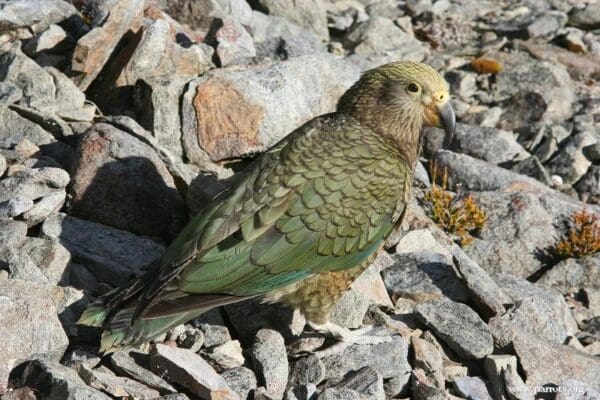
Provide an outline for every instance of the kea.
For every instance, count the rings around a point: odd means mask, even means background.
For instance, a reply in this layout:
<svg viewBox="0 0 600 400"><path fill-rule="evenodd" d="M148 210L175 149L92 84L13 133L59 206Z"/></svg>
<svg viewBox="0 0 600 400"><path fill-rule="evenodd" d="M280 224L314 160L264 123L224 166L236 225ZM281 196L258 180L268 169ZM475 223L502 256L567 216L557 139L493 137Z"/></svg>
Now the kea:
<svg viewBox="0 0 600 400"><path fill-rule="evenodd" d="M141 344L213 308L258 297L267 302L280 302L302 311L311 328L339 339L357 343L359 335L351 336L354 332L329 322L328 317L334 306L351 284L372 262L393 230L401 223L410 199L414 170L420 153L422 128L428 125L445 129L445 143L451 140L455 125L455 116L450 104L448 84L432 67L417 62L401 61L383 65L363 73L359 80L339 98L335 112L316 117L295 130L251 163L230 187L219 194L196 215L176 238L156 265L148 272L122 288L111 291L89 306L80 319L81 324L102 328L101 351L112 351L120 347Z"/></svg>

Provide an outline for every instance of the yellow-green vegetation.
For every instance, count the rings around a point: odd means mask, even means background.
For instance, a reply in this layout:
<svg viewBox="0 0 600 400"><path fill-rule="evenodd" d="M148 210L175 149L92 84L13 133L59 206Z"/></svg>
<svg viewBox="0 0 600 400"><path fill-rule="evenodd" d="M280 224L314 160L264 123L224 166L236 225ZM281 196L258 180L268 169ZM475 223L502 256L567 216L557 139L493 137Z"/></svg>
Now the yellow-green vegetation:
<svg viewBox="0 0 600 400"><path fill-rule="evenodd" d="M558 258L578 258L596 253L600 250L600 216L596 214L590 213L584 209L573 213L570 220L568 232L558 241L554 247L553 252Z"/></svg>
<svg viewBox="0 0 600 400"><path fill-rule="evenodd" d="M487 218L485 211L478 205L475 202L471 195L463 197L459 197L455 194L447 190L447 180L448 176L446 168L443 172L441 186L437 184L436 180L437 174L437 167L433 164L431 169L432 183L432 187L424 194L424 206L432 220L435 222L448 233L454 236L460 245L469 245L473 240L473 234L475 234L483 228L486 222Z"/></svg>

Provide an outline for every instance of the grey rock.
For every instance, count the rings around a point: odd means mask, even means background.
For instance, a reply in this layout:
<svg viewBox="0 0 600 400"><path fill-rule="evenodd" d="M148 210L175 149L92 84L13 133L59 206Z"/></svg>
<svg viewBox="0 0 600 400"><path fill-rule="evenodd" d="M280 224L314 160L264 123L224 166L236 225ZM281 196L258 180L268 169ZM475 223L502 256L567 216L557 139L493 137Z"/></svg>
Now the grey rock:
<svg viewBox="0 0 600 400"><path fill-rule="evenodd" d="M190 83L183 100L183 142L187 157L195 163L206 163L207 155L214 161L238 157L266 149L309 119L324 113L333 111L339 96L358 78L358 69L331 55L322 53L295 58L269 66L261 65L238 69L222 69L214 70ZM228 109L228 118L224 121L220 116L223 109ZM300 87L306 95L299 97L295 95ZM197 114L205 117L198 121Z"/></svg>
<svg viewBox="0 0 600 400"><path fill-rule="evenodd" d="M252 14L252 19L248 29L254 40L257 55L270 58L276 60L287 60L291 58L325 51L325 47L317 35L291 22L284 18L265 14L254 10Z"/></svg>
<svg viewBox="0 0 600 400"><path fill-rule="evenodd" d="M559 175L565 183L572 184L578 181L587 171L592 163L587 159L583 153L583 148L597 142L597 139L591 134L584 132L569 137L559 151L546 165L550 174Z"/></svg>
<svg viewBox="0 0 600 400"><path fill-rule="evenodd" d="M137 120L147 129L151 131L157 142L179 156L183 154L181 140L180 101L185 85L190 78L201 75L213 66L211 59L213 55L213 49L205 44L197 44L185 45L173 40L172 28L166 20L158 19L147 22L141 39L123 70L116 88L107 88L106 98L118 104L123 88L130 86L134 88L134 101L136 108Z"/></svg>
<svg viewBox="0 0 600 400"><path fill-rule="evenodd" d="M404 397L410 388L411 378L412 374L408 371L406 374L394 377L384 381L384 387L385 393L388 398L399 398Z"/></svg>
<svg viewBox="0 0 600 400"><path fill-rule="evenodd" d="M51 217L44 222L41 229L42 236L58 241L71 253L73 260L88 267L98 280L116 286L144 267L148 266L161 257L164 247L151 240L139 237L134 234L59 213Z"/></svg>
<svg viewBox="0 0 600 400"><path fill-rule="evenodd" d="M35 390L29 387L22 387L15 389L11 389L4 394L2 398L4 400L35 400L37 399Z"/></svg>
<svg viewBox="0 0 600 400"><path fill-rule="evenodd" d="M536 179L544 184L548 186L552 186L552 181L548 172L545 168L540 161L537 156L532 156L518 162L511 167L511 170L519 174L528 176Z"/></svg>
<svg viewBox="0 0 600 400"><path fill-rule="evenodd" d="M58 212L64 204L66 199L66 190L60 190L42 198L26 211L22 215L23 220L31 227L35 226L42 222L54 213Z"/></svg>
<svg viewBox="0 0 600 400"><path fill-rule="evenodd" d="M468 99L472 97L475 93L477 89L476 74L472 72L468 72L460 70L452 70L446 73L444 77L450 86L450 90L453 95L458 96L464 99Z"/></svg>
<svg viewBox="0 0 600 400"><path fill-rule="evenodd" d="M556 397L556 400L591 400L600 398L600 391L591 388L583 382L579 380L575 379L567 379L560 384L560 389L564 388L563 391L559 392Z"/></svg>
<svg viewBox="0 0 600 400"><path fill-rule="evenodd" d="M357 1L342 1L327 4L327 17L329 29L333 29L335 31L344 32L350 29L354 24L365 21L370 17L366 11L370 6L365 7L364 5Z"/></svg>
<svg viewBox="0 0 600 400"><path fill-rule="evenodd" d="M43 129L38 125L21 116L17 113L5 107L0 107L0 119L4 122L0 127L0 150L4 153L13 149L25 139L39 147L42 154L53 158L66 166L69 163L72 156L72 149L67 145L56 140L53 135ZM4 157L11 158L6 153Z"/></svg>
<svg viewBox="0 0 600 400"><path fill-rule="evenodd" d="M290 365L289 384L294 385L312 384L319 385L325 378L325 367L320 358L313 354L310 354L292 362Z"/></svg>
<svg viewBox="0 0 600 400"><path fill-rule="evenodd" d="M494 94L494 100L501 103L504 109L504 113L501 122L501 128L509 130L529 125L539 121L561 122L571 116L573 104L576 98L573 89L573 84L565 67L559 64L536 60L524 53L492 53L487 55L498 60L504 65L503 71L496 75L496 90Z"/></svg>
<svg viewBox="0 0 600 400"><path fill-rule="evenodd" d="M382 16L393 20L399 17L402 17L405 13L404 5L393 0L385 0L372 2L366 6L365 10L370 17Z"/></svg>
<svg viewBox="0 0 600 400"><path fill-rule="evenodd" d="M537 17L527 28L527 32L530 38L544 37L548 38L552 38L560 29L564 27L568 19L567 15L560 11L548 11Z"/></svg>
<svg viewBox="0 0 600 400"><path fill-rule="evenodd" d="M348 388L354 390L360 394L361 394L364 399L375 400L385 400L385 395L383 382L383 378L377 371L372 368L367 366L355 371L352 371L345 375L340 381L336 383L336 387L341 388Z"/></svg>
<svg viewBox="0 0 600 400"><path fill-rule="evenodd" d="M0 277L0 389L6 389L11 369L26 360L35 357L46 360L60 360L69 343L66 335L58 318L56 305L51 297L53 288L19 280L10 280Z"/></svg>
<svg viewBox="0 0 600 400"><path fill-rule="evenodd" d="M600 142L599 142L592 144L583 148L582 150L587 159L596 164L600 163Z"/></svg>
<svg viewBox="0 0 600 400"><path fill-rule="evenodd" d="M247 399L252 391L258 387L255 373L250 369L242 366L238 367L226 370L221 375L231 389L238 395L240 399Z"/></svg>
<svg viewBox="0 0 600 400"><path fill-rule="evenodd" d="M530 336L527 332L517 336L513 341L515 352L526 375L526 386L543 386L549 384L560 385L565 379L575 379L581 381L594 390L600 390L600 359L574 349L570 346L560 345Z"/></svg>
<svg viewBox="0 0 600 400"><path fill-rule="evenodd" d="M117 374L131 378L145 385L158 391L163 394L168 393L175 393L178 391L162 378L156 375L149 370L149 357L145 354L132 351L121 350L112 354L110 358L112 368Z"/></svg>
<svg viewBox="0 0 600 400"><path fill-rule="evenodd" d="M486 377L489 383L490 392L493 396L494 399L505 400L508 398L505 394L505 382L502 373L509 368L511 368L513 372L517 370L517 358L513 355L489 355L484 361L484 369Z"/></svg>
<svg viewBox="0 0 600 400"><path fill-rule="evenodd" d="M257 332L263 328L267 328L275 330L282 334L286 340L297 338L303 331L306 321L304 317L299 311L295 311L285 306L278 304L264 304L259 300L251 300L224 307L234 328L242 343L252 343Z"/></svg>
<svg viewBox="0 0 600 400"><path fill-rule="evenodd" d="M347 388L327 388L319 395L318 399L321 400L361 400L362 396L354 390Z"/></svg>
<svg viewBox="0 0 600 400"><path fill-rule="evenodd" d="M158 139L151 135L153 134L142 127L132 118L125 116L110 116L102 119L121 130L128 133L149 146L155 151L162 161L177 184L178 190L184 191L188 189L190 184L198 173L198 167L192 164L184 163L182 159L176 155L167 148L159 143ZM212 163L208 166L215 167Z"/></svg>
<svg viewBox="0 0 600 400"><path fill-rule="evenodd" d="M16 249L9 248L7 249L3 249L0 253L0 266L3 270L7 270L9 274L8 277L11 279L18 279L43 284L49 283L48 279L36 265L32 259L26 254Z"/></svg>
<svg viewBox="0 0 600 400"><path fill-rule="evenodd" d="M371 303L369 298L355 290L348 290L336 304L329 317L329 321L343 327L350 328L357 328L361 326L365 316Z"/></svg>
<svg viewBox="0 0 600 400"><path fill-rule="evenodd" d="M9 249L12 248L19 248L24 241L27 233L27 224L21 221L7 220L0 220L0 249L5 248Z"/></svg>
<svg viewBox="0 0 600 400"><path fill-rule="evenodd" d="M394 263L382 272L383 280L390 294L393 299L399 297L408 298L418 303L446 296L457 301L466 301L469 296L465 286L456 274L451 264L445 256L438 253L420 252L393 255Z"/></svg>
<svg viewBox="0 0 600 400"><path fill-rule="evenodd" d="M600 289L600 258L596 255L591 255L576 259L570 258L559 262L541 276L541 278L535 282L543 286L555 289L564 294L575 292L582 288Z"/></svg>
<svg viewBox="0 0 600 400"><path fill-rule="evenodd" d="M416 400L440 400L447 399L447 396L444 390L435 386L431 380L426 377L425 372L418 368L417 368L412 371L411 378L412 398Z"/></svg>
<svg viewBox="0 0 600 400"><path fill-rule="evenodd" d="M493 318L488 322L497 346L501 348L507 347L515 337L523 332L527 332L531 336L538 337L547 341L559 344L564 343L567 338L574 335L577 331L577 324L562 296L556 291L540 287L523 280L506 275L497 278L497 282L513 300L515 304L505 315Z"/></svg>
<svg viewBox="0 0 600 400"><path fill-rule="evenodd" d="M584 288L583 291L587 300L588 308L592 311L593 315L600 315L600 289L588 288Z"/></svg>
<svg viewBox="0 0 600 400"><path fill-rule="evenodd" d="M573 186L578 191L579 197L582 201L596 204L600 204L600 166L596 165L591 165L584 176Z"/></svg>
<svg viewBox="0 0 600 400"><path fill-rule="evenodd" d="M600 315L598 316L594 316L590 318L580 322L581 331L577 335L582 342L587 345L596 342L600 342Z"/></svg>
<svg viewBox="0 0 600 400"><path fill-rule="evenodd" d="M511 185L520 184L524 184L533 189L539 191L549 191L549 188L537 180L471 157L467 155L455 153L447 150L440 150L433 155L432 160L440 171L448 170L448 188L454 190L459 187L465 190L488 191L501 189Z"/></svg>
<svg viewBox="0 0 600 400"><path fill-rule="evenodd" d="M565 321L565 326L569 326L572 329L576 330L569 307L563 296L556 290L532 283L525 279L508 274L494 274L493 277L496 282L514 302L529 297L537 297L544 300L556 313L553 318Z"/></svg>
<svg viewBox="0 0 600 400"><path fill-rule="evenodd" d="M2 177L5 171L7 166L6 159L3 155L0 155L0 178Z"/></svg>
<svg viewBox="0 0 600 400"><path fill-rule="evenodd" d="M34 388L42 394L46 398L60 400L109 400L111 397L97 390L86 385L75 370L62 365L57 362L52 362L39 360L35 360L28 363L24 370L22 377L23 384Z"/></svg>
<svg viewBox="0 0 600 400"><path fill-rule="evenodd" d="M205 334L203 330L195 328L186 328L177 338L178 347L187 348L194 352L198 352L202 347L205 343ZM214 326L206 326L205 329L210 333L209 342L211 344L220 342L225 343L224 340L230 335L226 327L221 327L226 329L223 333L224 339L217 338L216 329L210 329L213 327L217 327L219 326Z"/></svg>
<svg viewBox="0 0 600 400"><path fill-rule="evenodd" d="M72 215L143 235L173 237L183 227L186 217L185 204L177 191L175 182L162 160L150 146L125 132L105 123L100 123L95 125L82 136L78 144L74 165L73 180L70 191L72 197L70 208Z"/></svg>
<svg viewBox="0 0 600 400"><path fill-rule="evenodd" d="M81 90L86 90L98 76L110 58L113 52L125 34L130 30L135 32L139 30L142 21L144 6L144 0L133 0L126 2L117 2L107 11L101 25L99 24L79 39L73 53L71 64L72 79ZM91 53L94 57L88 57Z"/></svg>
<svg viewBox="0 0 600 400"><path fill-rule="evenodd" d="M459 272L460 279L462 279L470 293L471 298L475 303L480 313L485 316L491 316L504 314L506 305L511 303L511 299L485 271L457 246L452 248L454 264Z"/></svg>
<svg viewBox="0 0 600 400"><path fill-rule="evenodd" d="M461 357L469 359L480 359L492 353L493 349L493 338L487 326L471 308L463 304L454 302L450 300L441 299L419 304L415 309L417 318L433 330L437 335L444 342Z"/></svg>
<svg viewBox="0 0 600 400"><path fill-rule="evenodd" d="M297 24L305 29L314 33L322 40L326 41L330 38L327 26L325 2L321 0L300 1L294 0L256 0L257 8L264 11L268 14L285 18L292 22Z"/></svg>
<svg viewBox="0 0 600 400"><path fill-rule="evenodd" d="M518 389L526 386L525 383L521 377L517 372L517 369L511 365L507 365L506 369L502 370L502 377L506 390L506 394L510 400L534 400L534 393L523 391Z"/></svg>
<svg viewBox="0 0 600 400"><path fill-rule="evenodd" d="M0 82L0 106L8 106L12 104L17 102L23 98L23 92L19 86L12 82Z"/></svg>
<svg viewBox="0 0 600 400"><path fill-rule="evenodd" d="M561 233L558 229L572 213L581 209L583 204L551 192L526 192L528 186L514 186L514 190L522 190L510 193L505 191L472 193L474 201L486 211L487 221L474 240L464 251L485 270L489 273L509 273L519 277L529 277L545 265L544 250L552 247Z"/></svg>
<svg viewBox="0 0 600 400"><path fill-rule="evenodd" d="M252 17L252 10L249 4L243 0L224 0L220 1L214 0L164 0L163 7L169 15L175 18L176 20L191 26L200 31L207 31L214 17L220 17L227 16L232 18L244 25L248 25Z"/></svg>
<svg viewBox="0 0 600 400"><path fill-rule="evenodd" d="M20 101L21 105L52 115L63 116L69 116L84 108L85 96L69 79L56 69L50 67L44 68L39 65L22 53L19 47L13 47L10 51L0 55L0 81L12 83L22 90L23 96Z"/></svg>
<svg viewBox="0 0 600 400"><path fill-rule="evenodd" d="M67 249L59 243L47 239L30 237L23 244L19 249L29 256L34 263L42 272L47 278L49 283L56 285L63 281L64 277L68 272L67 269L71 259L71 255Z"/></svg>
<svg viewBox="0 0 600 400"><path fill-rule="evenodd" d="M190 400L188 396L182 393L177 393L175 394L171 394L159 397L155 400Z"/></svg>
<svg viewBox="0 0 600 400"><path fill-rule="evenodd" d="M479 377L474 377L469 376L463 377L457 379L453 382L453 386L459 395L469 399L488 400L493 400L490 392L488 384L483 379Z"/></svg>
<svg viewBox="0 0 600 400"><path fill-rule="evenodd" d="M342 351L336 354L326 355L321 359L325 367L326 379L341 378L350 371L359 369L368 365L382 375L384 379L407 374L411 369L408 359L408 344L406 340L399 336L393 336L392 341L385 343L370 345L352 345L347 347Z"/></svg>
<svg viewBox="0 0 600 400"><path fill-rule="evenodd" d="M307 400L314 399L317 393L317 389L316 385L312 384L305 385L298 385L291 388L287 391L286 396L286 400Z"/></svg>
<svg viewBox="0 0 600 400"><path fill-rule="evenodd" d="M392 22L391 20L383 17L375 17L356 25L344 38L344 46L352 52L348 59L360 66L363 70L372 68L385 63L400 59L406 59L416 61L422 61L429 53L428 47L406 33Z"/></svg>
<svg viewBox="0 0 600 400"><path fill-rule="evenodd" d="M28 210L33 207L33 202L31 199L19 198L11 198L0 203L0 219L9 219L20 215Z"/></svg>
<svg viewBox="0 0 600 400"><path fill-rule="evenodd" d="M72 16L77 15L77 11L73 5L67 2L60 0L49 0L42 3L32 0L18 0L5 3L0 11L0 44L6 40L28 38L33 33L37 33L46 30L50 25L61 22Z"/></svg>
<svg viewBox="0 0 600 400"><path fill-rule="evenodd" d="M388 307L392 307L392 303L380 273L383 268L384 264L392 258L386 252L382 252L377 255L375 261L352 283L350 291L356 292L350 296L356 297L357 302L355 302L356 306L367 303L371 303ZM357 326L359 326L364 316L353 309L351 315L356 316Z"/></svg>
<svg viewBox="0 0 600 400"><path fill-rule="evenodd" d="M558 152L559 146L572 134L572 127L567 124L561 125L551 122L537 123L519 130L518 141L530 152L539 158L542 163L546 162Z"/></svg>
<svg viewBox="0 0 600 400"><path fill-rule="evenodd" d="M473 125L457 124L457 126L451 147L452 151L465 154L494 164L498 164L525 159L528 155L527 151L517 142L513 133L498 129L474 126Z"/></svg>
<svg viewBox="0 0 600 400"><path fill-rule="evenodd" d="M577 8L573 9L571 13L569 13L569 21L572 25L580 28L589 30L596 29L600 27L600 4L591 3L581 8Z"/></svg>
<svg viewBox="0 0 600 400"><path fill-rule="evenodd" d="M129 397L143 399L153 399L159 396L159 392L131 379L114 375L110 370L102 366L96 369L91 369L81 364L77 370L81 378L90 386L116 397Z"/></svg>
<svg viewBox="0 0 600 400"><path fill-rule="evenodd" d="M70 179L67 172L59 168L46 167L48 168L33 169L25 168L0 181L0 219L4 213L4 217L14 217L31 210L34 206L34 202L43 198L57 193L62 194ZM37 210L32 211L33 216L44 206L38 206Z"/></svg>
<svg viewBox="0 0 600 400"><path fill-rule="evenodd" d="M220 370L226 370L232 368L238 367L243 365L245 361L240 343L238 340L231 340L224 343L206 350L201 354Z"/></svg>
<svg viewBox="0 0 600 400"><path fill-rule="evenodd" d="M64 283L75 288L83 290L85 293L89 293L93 291L98 283L98 281L92 273L86 267L76 263L72 262L67 270L67 274L64 278Z"/></svg>
<svg viewBox="0 0 600 400"><path fill-rule="evenodd" d="M268 329L262 329L256 333L255 340L251 351L253 364L259 380L264 383L268 394L277 399L282 399L288 382L289 366L283 337L276 331Z"/></svg>
<svg viewBox="0 0 600 400"><path fill-rule="evenodd" d="M176 383L186 388L196 395L202 398L215 398L238 400L238 395L230 388L222 377L216 373L212 367L198 355L186 349L173 348L160 344L156 344L155 351L150 358L150 367L153 372L171 382Z"/></svg>
<svg viewBox="0 0 600 400"><path fill-rule="evenodd" d="M32 39L25 42L22 49L29 57L34 57L40 53L46 51L59 52L65 48L65 44L70 41L67 33L60 25L52 24L45 30L35 35ZM61 44L63 44L63 49L61 49Z"/></svg>
<svg viewBox="0 0 600 400"><path fill-rule="evenodd" d="M202 341L204 347L208 348L219 345L231 340L231 335L220 314L217 314L219 319L206 321L206 314L201 316L199 320L194 320L194 325L198 327L203 333ZM195 335L191 340L199 341L199 337Z"/></svg>
<svg viewBox="0 0 600 400"><path fill-rule="evenodd" d="M437 349L435 345L423 339L415 337L411 337L411 342L414 353L414 367L423 370L434 385L440 388L444 388L445 384L443 358L443 353Z"/></svg>
<svg viewBox="0 0 600 400"><path fill-rule="evenodd" d="M214 19L211 31L215 31L206 40L216 43L216 55L220 62L220 66L224 67L229 65L233 65L237 63L242 63L248 59L256 56L256 50L251 36L241 23L230 17L223 17Z"/></svg>

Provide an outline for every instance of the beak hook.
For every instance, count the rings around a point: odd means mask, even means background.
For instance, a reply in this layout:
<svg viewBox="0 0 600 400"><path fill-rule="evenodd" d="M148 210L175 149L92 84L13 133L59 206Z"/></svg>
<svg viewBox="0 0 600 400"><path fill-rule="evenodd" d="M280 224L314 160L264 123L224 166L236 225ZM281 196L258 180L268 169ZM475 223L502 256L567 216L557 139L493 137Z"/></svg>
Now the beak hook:
<svg viewBox="0 0 600 400"><path fill-rule="evenodd" d="M448 101L439 108L439 113L442 126L445 132L444 141L444 148L447 148L451 143L454 136L455 129L456 123L456 119L455 114L451 106L450 101Z"/></svg>

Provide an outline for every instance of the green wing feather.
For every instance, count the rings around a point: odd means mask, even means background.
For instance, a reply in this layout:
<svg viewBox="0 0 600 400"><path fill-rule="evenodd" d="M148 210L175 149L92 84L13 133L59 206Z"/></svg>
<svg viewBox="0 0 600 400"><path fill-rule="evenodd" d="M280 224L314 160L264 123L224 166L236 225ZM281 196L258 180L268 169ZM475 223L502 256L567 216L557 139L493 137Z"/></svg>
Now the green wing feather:
<svg viewBox="0 0 600 400"><path fill-rule="evenodd" d="M410 179L410 169L393 145L350 120L341 122L332 118L313 121L291 135L262 157L225 199L219 199L193 221L184 241L175 244L168 251L176 256L174 260L165 259L172 265L181 265L181 246L193 249L197 256L178 271L179 290L190 294L207 293L228 293L235 296L260 295L316 273L355 267L373 253L390 233L404 206L406 184ZM324 161L332 168L323 168ZM231 221L235 223L221 227Z"/></svg>

